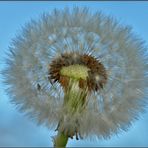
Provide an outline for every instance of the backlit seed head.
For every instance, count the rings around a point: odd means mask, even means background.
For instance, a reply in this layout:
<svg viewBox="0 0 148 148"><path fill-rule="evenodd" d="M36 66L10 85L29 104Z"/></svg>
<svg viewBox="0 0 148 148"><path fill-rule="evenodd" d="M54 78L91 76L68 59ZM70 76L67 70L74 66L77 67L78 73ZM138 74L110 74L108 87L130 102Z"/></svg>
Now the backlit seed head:
<svg viewBox="0 0 148 148"><path fill-rule="evenodd" d="M50 127L55 128L59 122L58 130L68 133L69 137L87 137L110 138L112 134L116 134L123 130L126 130L145 108L148 97L148 74L147 76L148 67L147 60L148 62L147 48L143 45L143 41L132 32L130 27L121 25L110 17L106 16L99 12L95 13L91 13L88 9L75 7L71 10L67 9L63 10L55 10L51 13L44 13L38 21L32 21L25 26L20 34L13 41L10 47L10 51L6 60L7 65L3 71L5 84L7 84L7 91L12 101L21 111L25 111L28 116L37 119L39 124L43 123Z"/></svg>

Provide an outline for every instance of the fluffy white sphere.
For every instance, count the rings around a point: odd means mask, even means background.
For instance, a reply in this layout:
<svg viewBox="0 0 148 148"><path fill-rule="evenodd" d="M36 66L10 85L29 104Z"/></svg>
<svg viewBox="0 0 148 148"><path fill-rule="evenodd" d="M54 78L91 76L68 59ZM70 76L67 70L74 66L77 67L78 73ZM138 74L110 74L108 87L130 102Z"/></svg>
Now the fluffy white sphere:
<svg viewBox="0 0 148 148"><path fill-rule="evenodd" d="M111 18L106 16L99 12L94 14L90 13L86 8L75 8L72 10L67 9L60 11L56 10L49 14L43 14L39 21L35 21L33 20L25 26L20 34L13 40L7 60L7 66L3 72L5 78L5 82L8 86L7 90L13 103L15 103L20 110L25 111L27 115L33 118L36 118L39 123L45 123L47 126L55 128L60 118L64 113L62 108L64 95L63 91L60 85L56 83L51 84L48 79L48 75L49 65L54 58L59 56L62 52L77 52L90 54L98 58L107 70L108 80L104 88L97 93L95 92L90 94L88 99L89 101L85 113L76 115L70 119L65 116L65 127L74 127L75 122L73 122L76 118L79 122L79 129L82 136L87 137L97 136L99 138L107 138L121 130L126 130L133 120L138 118L140 112L144 111L148 96L148 74L147 76L148 67L147 63L148 59L144 45L141 39L131 32L131 28L119 24ZM100 78L96 76L96 82Z"/></svg>

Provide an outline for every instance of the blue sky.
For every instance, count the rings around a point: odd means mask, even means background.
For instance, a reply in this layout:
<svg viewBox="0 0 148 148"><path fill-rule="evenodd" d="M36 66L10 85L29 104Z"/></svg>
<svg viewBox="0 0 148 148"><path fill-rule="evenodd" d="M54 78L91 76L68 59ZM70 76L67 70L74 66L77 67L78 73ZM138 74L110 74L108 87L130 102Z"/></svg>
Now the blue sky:
<svg viewBox="0 0 148 148"><path fill-rule="evenodd" d="M148 14L148 2L105 2L94 2L61 2L27 2L10 2L6 1L6 2L1 1L0 4L0 69L2 69L4 65L4 57L9 45L11 41L20 30L22 26L32 18L34 19L39 17L40 14L44 12L49 12L56 8L62 9L66 6L71 8L74 6L81 6L79 7L87 6L90 10L95 11L100 10L106 14L113 16L123 24L132 26L134 32L140 36L145 42L148 47L148 20L147 22ZM0 142L0 146L52 146L52 140L51 136L55 136L55 132L51 131L45 127L36 125L36 122L32 121L16 110L14 105L9 102L9 96L6 95L4 91L4 85L0 83ZM78 141L70 139L67 146L148 146L148 139L147 141L148 133L148 125L147 127L148 119L148 107L146 113L142 114L139 120L134 123L131 127L128 132L121 133L117 136L113 136L110 140L102 140L94 141L80 140ZM0 81L2 79L0 75Z"/></svg>

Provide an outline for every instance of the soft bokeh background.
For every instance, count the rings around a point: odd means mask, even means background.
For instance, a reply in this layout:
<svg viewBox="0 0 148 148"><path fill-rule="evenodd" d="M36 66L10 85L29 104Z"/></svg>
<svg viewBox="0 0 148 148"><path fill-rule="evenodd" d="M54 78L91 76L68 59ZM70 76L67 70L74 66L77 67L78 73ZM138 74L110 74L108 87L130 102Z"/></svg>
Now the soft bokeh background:
<svg viewBox="0 0 148 148"><path fill-rule="evenodd" d="M106 14L113 16L118 19L121 23L133 26L133 31L146 41L146 45L148 45L148 2L113 2L94 2L61 2L32 2L2 2L1 0L0 5L0 69L4 68L4 64L5 51L7 51L12 38L18 33L21 27L32 18L34 19L39 17L42 12L49 12L56 8L62 9L66 6L70 7L77 6L85 6L89 7L91 11L102 10ZM0 146L52 146L52 140L51 136L55 136L54 130L50 130L43 126L39 126L33 121L24 116L23 113L19 113L16 109L14 105L9 102L9 98L4 91L4 85L0 83ZM123 132L117 136L113 136L111 139L107 140L90 141L84 140L80 140L78 141L70 139L67 146L86 146L144 146L148 146L148 107L146 113L142 114L140 119L134 123L131 127L127 132ZM2 79L0 75L0 81Z"/></svg>

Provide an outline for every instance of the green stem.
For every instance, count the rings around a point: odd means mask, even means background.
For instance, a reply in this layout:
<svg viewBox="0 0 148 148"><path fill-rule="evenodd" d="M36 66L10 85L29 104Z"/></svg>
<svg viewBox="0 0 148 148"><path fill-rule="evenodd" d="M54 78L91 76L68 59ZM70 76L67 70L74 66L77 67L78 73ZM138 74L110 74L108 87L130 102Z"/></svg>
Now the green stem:
<svg viewBox="0 0 148 148"><path fill-rule="evenodd" d="M55 139L54 142L54 146L55 148L59 148L62 147L60 148L65 148L68 141L68 136L67 136L60 132L58 132L58 134Z"/></svg>
<svg viewBox="0 0 148 148"><path fill-rule="evenodd" d="M75 113L80 112L82 112L85 106L85 100L87 92L88 91L84 89L84 90L79 88L79 81L75 79L70 79L67 90L65 92L64 97L63 108L64 106L64 111L63 119L61 119L59 123L59 125L57 129L58 131L58 135L55 137L54 142L54 147L59 148L65 148L68 141L68 137L73 137L75 134L77 139L78 139L77 135L78 129L77 121L75 118L74 124L76 124L76 126L71 128L72 129L66 129L66 128L64 124L69 121L67 121L62 120L64 119L64 115L69 117L72 118L75 116ZM60 126L61 126L65 127L63 132L60 132ZM66 130L66 133L65 131Z"/></svg>

